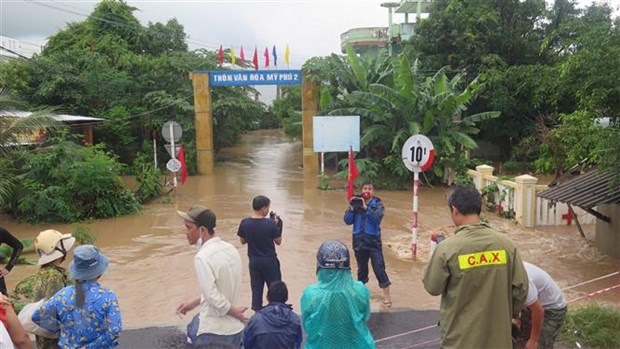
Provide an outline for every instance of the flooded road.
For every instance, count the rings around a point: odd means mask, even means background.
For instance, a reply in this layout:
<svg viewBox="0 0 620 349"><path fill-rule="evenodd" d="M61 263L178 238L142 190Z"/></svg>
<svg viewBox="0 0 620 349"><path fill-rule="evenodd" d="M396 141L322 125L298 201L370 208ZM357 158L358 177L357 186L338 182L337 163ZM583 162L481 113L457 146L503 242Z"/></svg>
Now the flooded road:
<svg viewBox="0 0 620 349"><path fill-rule="evenodd" d="M100 281L118 294L125 328L165 325L185 325L190 317L182 319L175 315L175 308L182 302L199 294L193 266L194 247L187 244L181 218L176 215L176 210L187 210L192 204L203 204L213 209L217 216L216 235L238 247L247 267L247 247L239 243L236 233L240 220L251 213L251 199L260 193L271 198L273 210L282 216L284 222L283 243L276 249L281 263L283 279L289 286L290 301L299 312L299 299L305 287L315 281L315 255L319 245L327 239L339 239L351 246L351 228L343 224L342 217L347 206L345 190L322 191L317 189L315 177L304 178L301 167L301 143L287 141L281 131L251 131L237 147L225 149L218 156L214 176L191 176L172 201L161 200L148 205L138 214L114 219L108 219L85 224L98 238L96 243L110 258L110 267ZM409 256L411 211L411 191L384 191L378 188L375 193L386 204L386 215L382 225L387 271L392 283L393 309L437 309L440 298L430 296L424 291L420 278L427 257L429 236L432 231L453 231L446 202L447 190L441 187L422 189L420 193L420 248L418 261L413 262ZM508 234L520 246L523 257L547 270L563 288L617 271L619 262L601 254L590 244L580 239L575 227L553 227L542 230L524 229L508 221L486 215L492 224ZM74 225L52 225L30 226L2 217L2 225L20 238L34 237L42 229L54 228L64 232L73 232ZM568 299L620 283L620 277L616 276L567 291ZM36 271L38 267L18 265L7 278L10 290L23 277ZM381 293L373 274L368 285L371 292L372 311L391 311L381 307ZM244 269L242 305L250 306L251 301L248 271ZM619 304L620 292L609 292L595 299ZM586 230L593 231L595 226L585 226Z"/></svg>

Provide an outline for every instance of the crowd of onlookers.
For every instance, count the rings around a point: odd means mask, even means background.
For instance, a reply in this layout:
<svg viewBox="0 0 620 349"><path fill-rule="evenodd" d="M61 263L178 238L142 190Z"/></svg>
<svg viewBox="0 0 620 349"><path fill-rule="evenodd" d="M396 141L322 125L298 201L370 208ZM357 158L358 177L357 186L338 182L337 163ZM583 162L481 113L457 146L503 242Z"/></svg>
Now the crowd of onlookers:
<svg viewBox="0 0 620 349"><path fill-rule="evenodd" d="M375 196L372 183L363 183L361 194L349 198L343 221L352 227L353 254L357 262L357 281L352 277L349 247L341 241L329 240L320 245L316 255L316 283L308 286L301 296L301 315L296 314L287 302L289 298L287 286L283 281L276 249L282 242L283 221L280 216L270 210L270 199L262 195L253 198L251 215L241 221L237 234L242 245L247 244L253 315L249 320L245 315L247 308L240 303L243 270L238 248L215 235L216 215L210 208L195 204L187 212L177 211L183 220L187 242L197 248L194 263L200 294L176 307L179 315L199 309L188 326L188 343L195 348L317 348L375 348L375 341L367 325L370 314L370 294L367 286L370 261L383 295L383 306L392 307L389 289L391 282L385 270L380 226L385 210L382 201ZM509 238L480 221L482 200L475 188L454 187L447 200L457 234L436 246L421 280L425 288L431 295L441 295L440 319L441 347L446 348L552 348L566 312L566 300L556 283L542 269L521 260L518 250ZM41 231L34 242L40 268L35 276L29 304L17 315L8 299L4 279L16 263L23 245L7 231L0 228L0 240L14 248L7 266L0 268L0 348L33 348L29 333L34 334L37 348L117 348L122 328L121 314L115 293L98 282L108 266L108 258L94 245L81 245L73 248L73 259L66 270L62 265L76 241L71 235L52 230ZM267 305L262 305L265 286Z"/></svg>

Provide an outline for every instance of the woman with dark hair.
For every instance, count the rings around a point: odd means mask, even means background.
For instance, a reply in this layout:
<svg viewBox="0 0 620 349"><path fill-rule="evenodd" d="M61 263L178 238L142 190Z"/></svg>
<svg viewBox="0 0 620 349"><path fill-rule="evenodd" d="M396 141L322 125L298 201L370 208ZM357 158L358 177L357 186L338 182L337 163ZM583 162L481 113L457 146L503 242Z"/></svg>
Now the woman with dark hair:
<svg viewBox="0 0 620 349"><path fill-rule="evenodd" d="M6 277L17 263L23 249L23 244L16 238L12 235L4 228L0 227L0 244L5 243L12 248L12 253L10 258L7 264L2 268L0 268L0 293L7 295L7 289L4 277Z"/></svg>
<svg viewBox="0 0 620 349"><path fill-rule="evenodd" d="M69 274L76 280L76 285L63 288L59 291L38 310L33 315L33 321L41 327L53 333L59 333L59 346L63 348L109 348L118 347L118 340L123 327L117 298L114 292L102 286L97 282L108 266L108 258L92 245L83 245L74 249L73 255L74 259L69 266Z"/></svg>

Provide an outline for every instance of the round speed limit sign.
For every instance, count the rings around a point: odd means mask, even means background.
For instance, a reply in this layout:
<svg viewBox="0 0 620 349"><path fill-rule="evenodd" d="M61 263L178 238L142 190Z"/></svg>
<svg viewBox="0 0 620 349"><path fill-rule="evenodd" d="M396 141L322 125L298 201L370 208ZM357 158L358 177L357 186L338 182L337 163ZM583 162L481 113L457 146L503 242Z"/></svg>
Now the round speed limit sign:
<svg viewBox="0 0 620 349"><path fill-rule="evenodd" d="M405 165L411 172L423 172L428 169L432 165L434 158L434 148L432 143L429 138L420 134L416 134L407 139L402 149L402 158Z"/></svg>

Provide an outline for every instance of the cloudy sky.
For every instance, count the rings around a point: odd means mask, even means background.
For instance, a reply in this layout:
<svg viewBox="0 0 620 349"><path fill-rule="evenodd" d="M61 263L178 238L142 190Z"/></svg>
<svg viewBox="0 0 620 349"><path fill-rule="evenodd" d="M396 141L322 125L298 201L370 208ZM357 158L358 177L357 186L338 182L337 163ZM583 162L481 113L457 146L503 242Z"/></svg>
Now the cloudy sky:
<svg viewBox="0 0 620 349"><path fill-rule="evenodd" d="M277 46L279 60L283 63L284 47L289 43L291 68L299 68L308 57L327 55L340 50L340 34L351 28L359 27L388 26L388 10L379 5L386 0L200 0L164 0L135 1L129 0L128 4L139 9L133 13L143 24L150 22L165 22L174 17L184 26L190 48L204 48L215 50L221 45L234 48L238 56L240 46L243 45L246 57L250 55L256 45L261 53L265 47ZM92 11L98 1L34 0L0 0L0 35L26 40L41 41L66 26L68 22L84 20ZM403 14L395 14L394 22L404 22Z"/></svg>
<svg viewBox="0 0 620 349"><path fill-rule="evenodd" d="M340 35L349 29L359 27L387 26L388 10L380 6L385 0L127 0L128 4L137 8L134 14L143 24L150 22L165 22L174 17L184 26L190 48L204 48L215 50L221 44L225 47L233 47L237 55L242 44L247 57L256 45L261 52L266 47L276 45L282 63L284 48L289 43L291 68L299 68L308 57L321 56L340 51ZM0 0L0 35L26 40L41 41L66 26L68 22L82 21L90 14L98 1L44 0ZM404 22L403 14L394 14L394 23ZM618 5L620 0L606 0ZM592 0L579 0L578 3L588 3Z"/></svg>
<svg viewBox="0 0 620 349"><path fill-rule="evenodd" d="M166 22L174 17L183 25L189 37L187 41L191 49L204 48L215 51L221 44L225 48L232 47L238 56L240 46L244 47L246 59L252 55L254 47L258 47L261 63L263 50L276 44L279 60L279 67L283 66L284 49L288 43L290 50L290 69L299 69L308 58L340 52L340 35L351 28L388 26L388 10L380 6L385 0L126 0L128 4L137 8L134 14L144 26L149 22ZM40 42L66 27L67 23L84 21L99 1L81 0L0 0L0 35L27 41ZM394 23L404 22L404 14L394 14ZM601 0L609 2L617 8L620 0ZM588 4L593 0L578 0L578 4ZM414 20L415 15L410 15L410 21Z"/></svg>

